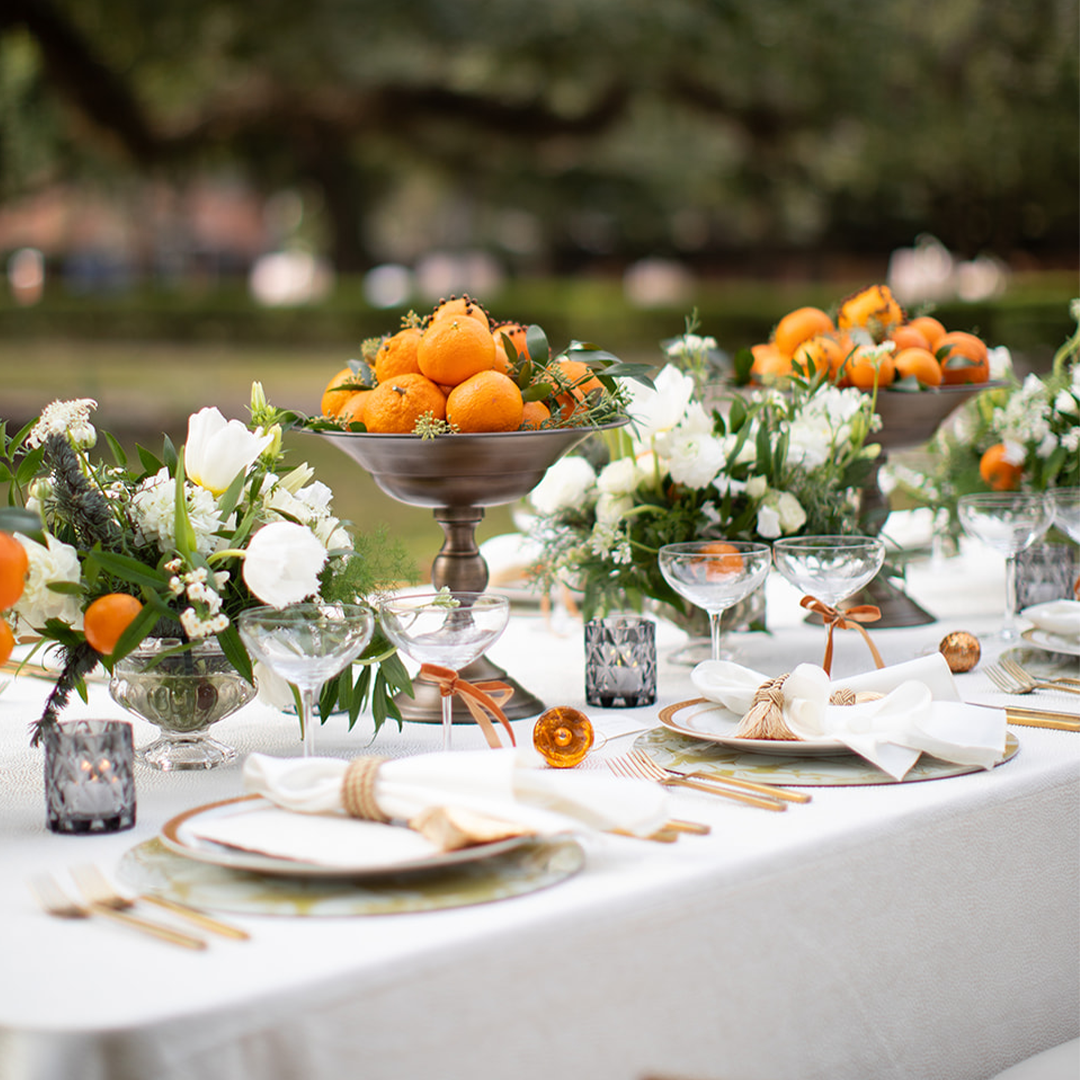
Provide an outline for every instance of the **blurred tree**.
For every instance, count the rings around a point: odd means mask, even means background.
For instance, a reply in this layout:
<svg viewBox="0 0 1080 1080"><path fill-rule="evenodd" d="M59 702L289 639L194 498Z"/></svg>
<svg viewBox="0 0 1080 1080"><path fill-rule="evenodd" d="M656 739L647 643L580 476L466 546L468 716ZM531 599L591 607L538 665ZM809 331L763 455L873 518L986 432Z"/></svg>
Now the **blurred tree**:
<svg viewBox="0 0 1080 1080"><path fill-rule="evenodd" d="M819 248L885 251L929 230L959 253L1074 252L1079 228L1077 0L802 0L498 0L260 0L6 0L0 12L0 194L8 198L62 178L140 173L174 179L214 165L238 168L267 193L292 185L321 193L334 261L341 271L362 269L392 241L402 249L469 243L527 249L529 223L547 251L630 258L650 251L705 256ZM419 239L404 226L402 207L433 206Z"/></svg>

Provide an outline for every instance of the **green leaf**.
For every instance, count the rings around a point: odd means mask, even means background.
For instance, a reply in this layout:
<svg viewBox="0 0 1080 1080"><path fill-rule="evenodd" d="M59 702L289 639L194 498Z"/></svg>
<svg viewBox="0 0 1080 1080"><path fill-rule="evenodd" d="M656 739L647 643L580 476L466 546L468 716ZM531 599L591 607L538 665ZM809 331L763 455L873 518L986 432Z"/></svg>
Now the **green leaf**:
<svg viewBox="0 0 1080 1080"><path fill-rule="evenodd" d="M895 381L889 387L888 392L917 393L922 392L922 385L914 375L911 375Z"/></svg>
<svg viewBox="0 0 1080 1080"><path fill-rule="evenodd" d="M170 474L175 475L177 471L178 455L175 447L168 435L165 435L163 441L163 460L165 465L169 468Z"/></svg>
<svg viewBox="0 0 1080 1080"><path fill-rule="evenodd" d="M746 346L736 351L733 358L734 381L737 386L743 386L749 384L751 380L751 373L754 361L754 357L751 349Z"/></svg>
<svg viewBox="0 0 1080 1080"><path fill-rule="evenodd" d="M180 449L175 476L175 541L177 550L184 559L189 559L196 549L197 541L194 529L191 523L186 502L185 479L185 471L183 465L183 448Z"/></svg>
<svg viewBox="0 0 1080 1080"><path fill-rule="evenodd" d="M45 543L43 524L41 519L37 512L20 507L1 507L0 512L0 531L11 533L18 532L23 534L40 543Z"/></svg>
<svg viewBox="0 0 1080 1080"><path fill-rule="evenodd" d="M230 623L229 627L217 634L217 639L226 658L232 665L249 683L253 683L252 664L251 660L245 648L234 623Z"/></svg>
<svg viewBox="0 0 1080 1080"><path fill-rule="evenodd" d="M85 594L87 590L85 585L79 582L73 582L60 581L47 583L46 588L51 592L66 595L81 596Z"/></svg>
<svg viewBox="0 0 1080 1080"><path fill-rule="evenodd" d="M238 504L243 493L246 480L246 472L240 471L222 496L219 502L219 521L225 522Z"/></svg>
<svg viewBox="0 0 1080 1080"><path fill-rule="evenodd" d="M140 644L161 616L161 611L158 605L150 600L123 632L109 657L110 663L114 664L127 655Z"/></svg>
<svg viewBox="0 0 1080 1080"><path fill-rule="evenodd" d="M550 357L550 347L545 332L537 325L531 325L527 328L526 337L526 347L528 355L533 362L542 366L547 364Z"/></svg>
<svg viewBox="0 0 1080 1080"><path fill-rule="evenodd" d="M106 431L103 434L106 441L109 446L114 459L117 465L124 469L127 466L128 456L116 438L110 432Z"/></svg>
<svg viewBox="0 0 1080 1080"><path fill-rule="evenodd" d="M527 402L532 401L543 401L550 397L554 391L554 387L545 382L538 382L522 389L521 392L523 401Z"/></svg>
<svg viewBox="0 0 1080 1080"><path fill-rule="evenodd" d="M16 481L21 485L27 485L33 480L40 470L45 452L44 444L29 451L17 467L15 473Z"/></svg>
<svg viewBox="0 0 1080 1080"><path fill-rule="evenodd" d="M86 564L91 567L99 567L106 572L132 584L158 592L168 587L168 575L134 558L117 553L103 551L95 547L86 556Z"/></svg>
<svg viewBox="0 0 1080 1080"><path fill-rule="evenodd" d="M728 429L733 433L738 432L744 425L749 415L747 407L742 397L735 395L730 406L728 421Z"/></svg>
<svg viewBox="0 0 1080 1080"><path fill-rule="evenodd" d="M164 464L159 458L150 451L141 445L136 445L136 451L145 474L155 474L160 471Z"/></svg>

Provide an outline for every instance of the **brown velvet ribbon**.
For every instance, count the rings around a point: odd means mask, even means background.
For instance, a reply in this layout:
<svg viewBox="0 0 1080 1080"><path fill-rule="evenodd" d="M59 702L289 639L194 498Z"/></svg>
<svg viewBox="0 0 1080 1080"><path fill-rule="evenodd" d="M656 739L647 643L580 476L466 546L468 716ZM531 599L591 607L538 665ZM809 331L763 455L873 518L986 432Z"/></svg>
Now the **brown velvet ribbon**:
<svg viewBox="0 0 1080 1080"><path fill-rule="evenodd" d="M881 618L880 609L873 605L858 605L841 611L824 603L815 597L807 595L800 600L801 606L822 617L827 631L826 647L822 666L825 672L830 675L833 652L833 636L835 629L856 629L861 633L874 659L877 669L883 668L885 664L877 648L872 641L863 623L874 622Z"/></svg>
<svg viewBox="0 0 1080 1080"><path fill-rule="evenodd" d="M490 748L500 748L502 744L492 720L497 720L508 733L511 744L516 745L514 734L508 720L501 707L513 695L513 688L500 681L489 681L472 683L460 678L457 672L452 669L432 664L422 664L418 677L422 680L438 685L442 697L460 696L473 718L481 728Z"/></svg>

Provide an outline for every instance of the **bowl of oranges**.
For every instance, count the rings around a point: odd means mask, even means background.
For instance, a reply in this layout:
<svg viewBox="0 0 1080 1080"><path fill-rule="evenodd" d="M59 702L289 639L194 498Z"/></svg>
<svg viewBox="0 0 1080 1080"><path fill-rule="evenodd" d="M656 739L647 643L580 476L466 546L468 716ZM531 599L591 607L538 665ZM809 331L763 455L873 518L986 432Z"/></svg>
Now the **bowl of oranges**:
<svg viewBox="0 0 1080 1080"><path fill-rule="evenodd" d="M594 431L620 426L628 422L616 379L624 377L647 379L645 366L626 364L593 345L575 342L555 356L541 328L510 321L495 323L479 302L467 296L440 301L428 316L407 315L399 329L364 344L364 362L354 362L331 376L321 399L321 417L306 426L330 439L371 474L377 485L390 496L412 505L434 507L494 506L515 500L532 489L555 460Z"/></svg>
<svg viewBox="0 0 1080 1080"><path fill-rule="evenodd" d="M886 285L874 284L841 300L834 314L808 305L788 312L780 319L768 341L751 346L750 380L759 384L780 386L792 376L821 373L839 387L853 387L877 395L875 405L883 424L878 440L887 449L916 445L927 440L956 408L973 395L997 383L990 380L989 353L986 343L972 332L948 329L940 320L928 315L909 317Z"/></svg>

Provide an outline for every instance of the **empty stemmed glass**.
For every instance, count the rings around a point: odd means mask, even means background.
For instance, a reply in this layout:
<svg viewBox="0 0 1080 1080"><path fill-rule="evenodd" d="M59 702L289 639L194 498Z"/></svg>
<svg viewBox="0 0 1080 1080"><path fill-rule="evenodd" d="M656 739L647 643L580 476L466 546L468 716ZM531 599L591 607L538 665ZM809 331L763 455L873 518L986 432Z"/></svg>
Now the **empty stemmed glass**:
<svg viewBox="0 0 1080 1080"><path fill-rule="evenodd" d="M675 591L696 606L708 612L710 620L711 654L713 660L728 659L732 654L721 649L721 617L723 612L748 596L763 583L770 567L770 548L763 543L721 540L688 542L666 545L659 550L658 561L662 576Z"/></svg>
<svg viewBox="0 0 1080 1080"><path fill-rule="evenodd" d="M306 602L279 608L266 606L245 610L238 618L238 630L251 655L299 690L301 701L300 718L304 758L314 755L314 712L317 692L327 680L338 674L360 654L371 639L376 624L372 609L357 604Z"/></svg>
<svg viewBox="0 0 1080 1080"><path fill-rule="evenodd" d="M885 545L880 539L855 535L812 535L776 540L773 545L773 556L776 567L784 578L804 594L804 605L814 599L836 612L838 604L856 593L876 576L884 562ZM876 660L877 653L858 620L838 624L834 614L819 610L826 622L827 634L824 668L828 673L831 669L832 649L832 633L836 626L853 625L861 631ZM875 609L862 613L863 619L880 617Z"/></svg>
<svg viewBox="0 0 1080 1080"><path fill-rule="evenodd" d="M1016 556L1045 534L1053 522L1055 512L1049 499L1041 493L1023 492L988 492L962 496L958 501L958 516L964 532L1006 556L1006 572L1004 616L1000 632L994 637L1005 643L1014 642L1019 636L1016 627Z"/></svg>
<svg viewBox="0 0 1080 1080"><path fill-rule="evenodd" d="M386 635L393 644L417 663L445 668L454 674L480 656L501 636L509 620L509 600L498 594L442 590L437 593L403 595L381 602L379 610L380 621ZM453 693L444 685L441 695L442 747L451 750L452 735Z"/></svg>
<svg viewBox="0 0 1080 1080"><path fill-rule="evenodd" d="M1050 489L1049 495L1054 514L1053 524L1072 539L1075 543L1080 544L1080 487ZM1074 596L1080 601L1080 576L1073 585Z"/></svg>

